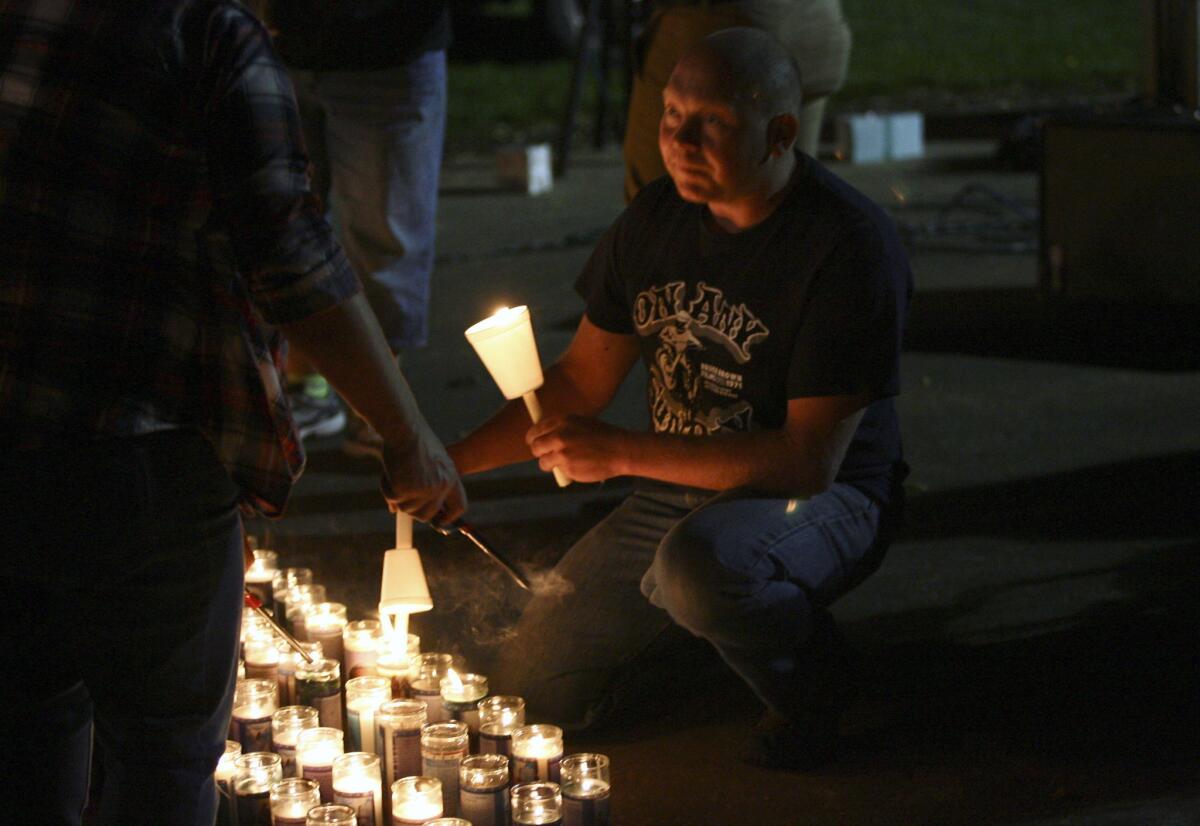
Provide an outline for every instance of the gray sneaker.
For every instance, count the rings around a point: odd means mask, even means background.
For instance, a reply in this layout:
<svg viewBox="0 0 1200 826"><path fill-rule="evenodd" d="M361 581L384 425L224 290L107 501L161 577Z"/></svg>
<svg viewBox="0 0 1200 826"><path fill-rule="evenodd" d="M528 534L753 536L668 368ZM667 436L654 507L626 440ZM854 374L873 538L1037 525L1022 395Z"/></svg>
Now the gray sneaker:
<svg viewBox="0 0 1200 826"><path fill-rule="evenodd" d="M305 380L303 384L289 391L293 420L302 441L314 437L318 438L336 435L346 429L347 419L345 410L337 396L322 377L316 376Z"/></svg>

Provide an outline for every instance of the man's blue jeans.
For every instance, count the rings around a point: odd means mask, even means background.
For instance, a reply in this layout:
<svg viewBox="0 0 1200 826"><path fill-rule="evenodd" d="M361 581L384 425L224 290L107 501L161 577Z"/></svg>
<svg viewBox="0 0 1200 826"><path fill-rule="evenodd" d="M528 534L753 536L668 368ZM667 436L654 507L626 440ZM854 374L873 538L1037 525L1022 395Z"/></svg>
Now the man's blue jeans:
<svg viewBox="0 0 1200 826"><path fill-rule="evenodd" d="M554 571L565 580L555 592L536 595L527 606L492 678L494 690L524 696L533 715L576 729L595 722L626 669L674 623L711 643L734 671L742 677L769 709L789 719L805 712L804 658L798 655L813 632L813 618L877 567L887 544L880 536L880 507L856 488L841 483L808 500L786 499L741 490L720 493L647 482L567 552Z"/></svg>
<svg viewBox="0 0 1200 826"><path fill-rule="evenodd" d="M434 263L437 196L445 130L447 69L445 51L430 51L397 68L365 71L319 71L293 70L292 74L314 176L314 190L325 199L350 262L363 281L366 294L394 352L427 343L431 275Z"/></svg>
<svg viewBox="0 0 1200 826"><path fill-rule="evenodd" d="M93 728L104 768L99 824L213 824L217 805L213 774L228 732L241 616L243 568L240 519L235 508L237 491L206 440L193 430L176 430L46 451L7 453L0 485L0 534L8 550L0 577L0 653L5 670L0 678L0 776L20 780L3 804L12 823L78 824L87 799Z"/></svg>

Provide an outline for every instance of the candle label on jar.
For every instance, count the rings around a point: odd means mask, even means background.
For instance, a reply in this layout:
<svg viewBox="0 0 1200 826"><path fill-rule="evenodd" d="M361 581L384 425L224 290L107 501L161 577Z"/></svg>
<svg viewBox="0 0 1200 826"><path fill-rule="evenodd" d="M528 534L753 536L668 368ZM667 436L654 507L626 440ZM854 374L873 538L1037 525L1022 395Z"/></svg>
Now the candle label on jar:
<svg viewBox="0 0 1200 826"><path fill-rule="evenodd" d="M265 679L278 682L278 665L275 663L269 663L263 664L247 662L246 667L247 678L258 679Z"/></svg>
<svg viewBox="0 0 1200 826"><path fill-rule="evenodd" d="M296 749L295 745L286 745L277 743L273 743L272 750L280 756L283 777L294 777L296 770Z"/></svg>
<svg viewBox="0 0 1200 826"><path fill-rule="evenodd" d="M273 826L306 826L307 822L307 817L294 818L277 814L272 814L273 822Z"/></svg>
<svg viewBox="0 0 1200 826"><path fill-rule="evenodd" d="M510 757L510 766L514 783L521 783L543 781L560 782L560 766L562 754L549 758L531 758L516 756Z"/></svg>
<svg viewBox="0 0 1200 826"><path fill-rule="evenodd" d="M344 650L346 678L350 678L362 676L375 676L377 672L376 665L378 655L375 650L357 650L346 646Z"/></svg>
<svg viewBox="0 0 1200 826"><path fill-rule="evenodd" d="M234 734L233 738L242 744L242 754L270 751L272 743L271 722L271 717L248 719L234 716L232 720Z"/></svg>
<svg viewBox="0 0 1200 826"><path fill-rule="evenodd" d="M399 729L380 724L377 728L377 743L382 744L382 763L388 784L403 777L420 775L422 767L422 758L420 744L420 729Z"/></svg>
<svg viewBox="0 0 1200 826"><path fill-rule="evenodd" d="M332 765L326 766L316 766L304 765L302 771L302 776L307 779L318 781L320 788L320 795L323 803L327 803L332 802L333 795L332 776Z"/></svg>
<svg viewBox="0 0 1200 826"><path fill-rule="evenodd" d="M457 812L459 797L459 772L461 760L467 755L466 750L449 754L442 753L435 755L423 754L421 775L438 778L442 782L443 803L444 815L453 816Z"/></svg>
<svg viewBox="0 0 1200 826"><path fill-rule="evenodd" d="M494 789L474 789L466 787L460 787L460 816L469 821L474 826L506 826L509 822L509 807L508 786L502 786Z"/></svg>
<svg viewBox="0 0 1200 826"><path fill-rule="evenodd" d="M357 821L357 826L383 826L378 824L375 817L375 796L372 791L352 792L334 790L334 802L351 808L355 810Z"/></svg>
<svg viewBox="0 0 1200 826"><path fill-rule="evenodd" d="M411 692L413 699L424 701L426 705L426 723L446 722L450 719L440 694L440 690L434 690L420 689L411 685Z"/></svg>
<svg viewBox="0 0 1200 826"><path fill-rule="evenodd" d="M237 798L237 810L238 826L271 826L271 817L269 795L269 790L251 794L239 794Z"/></svg>
<svg viewBox="0 0 1200 826"><path fill-rule="evenodd" d="M585 798L573 797L563 792L563 811L564 819L576 826L610 826L610 815L609 796Z"/></svg>
<svg viewBox="0 0 1200 826"><path fill-rule="evenodd" d="M498 734L486 732L481 730L479 737L479 753L484 754L494 753L507 756L511 755L511 734Z"/></svg>
<svg viewBox="0 0 1200 826"><path fill-rule="evenodd" d="M343 729L343 723L340 692L329 694L322 694L317 691L327 690L331 684L326 683L319 687L311 687L302 680L298 684L298 703L317 708L320 726Z"/></svg>
<svg viewBox="0 0 1200 826"><path fill-rule="evenodd" d="M294 672L285 670L281 667L277 667L278 671L277 681L278 687L279 706L283 706L296 704L296 684Z"/></svg>

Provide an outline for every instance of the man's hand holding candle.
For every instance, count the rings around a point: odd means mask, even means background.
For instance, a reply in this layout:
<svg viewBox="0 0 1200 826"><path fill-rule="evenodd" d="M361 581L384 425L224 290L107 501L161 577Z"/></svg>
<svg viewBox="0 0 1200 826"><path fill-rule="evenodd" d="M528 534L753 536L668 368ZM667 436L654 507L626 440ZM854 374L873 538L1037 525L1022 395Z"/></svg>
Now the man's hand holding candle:
<svg viewBox="0 0 1200 826"><path fill-rule="evenodd" d="M562 416L556 415L547 417L536 423L526 433L525 440L541 469L547 471L555 467L561 468L571 479L582 482L597 482L625 474L630 440L628 431L593 418L575 415Z"/></svg>

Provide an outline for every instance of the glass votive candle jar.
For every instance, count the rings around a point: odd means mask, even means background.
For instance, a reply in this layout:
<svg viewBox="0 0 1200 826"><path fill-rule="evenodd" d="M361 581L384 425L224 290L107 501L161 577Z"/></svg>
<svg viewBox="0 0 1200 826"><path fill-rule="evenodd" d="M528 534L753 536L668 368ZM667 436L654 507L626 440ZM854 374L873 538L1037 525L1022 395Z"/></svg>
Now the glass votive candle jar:
<svg viewBox="0 0 1200 826"><path fill-rule="evenodd" d="M297 774L296 763L296 743L301 731L319 728L319 716L317 710L309 706L292 705L277 709L271 717L272 741L272 748L280 757L284 777L292 777Z"/></svg>
<svg viewBox="0 0 1200 826"><path fill-rule="evenodd" d="M255 752L239 756L235 761L235 779L234 783L236 798L237 821L240 826L271 826L270 790L274 783L282 780L282 775L279 755L270 752Z"/></svg>
<svg viewBox="0 0 1200 826"><path fill-rule="evenodd" d="M525 725L525 702L523 698L511 695L497 695L483 699L479 705L480 724L479 735L479 753L494 753L511 756L511 734L515 729Z"/></svg>
<svg viewBox="0 0 1200 826"><path fill-rule="evenodd" d="M465 756L460 765L459 776L459 813L474 826L509 826L510 820L509 773L508 758L499 754Z"/></svg>
<svg viewBox="0 0 1200 826"><path fill-rule="evenodd" d="M357 820L357 816L353 808L339 804L328 804L318 806L311 810L306 819L306 826L356 826L356 823L363 826L362 822Z"/></svg>
<svg viewBox="0 0 1200 826"><path fill-rule="evenodd" d="M444 817L434 819L426 822L425 826L475 826L471 822L465 819L457 817Z"/></svg>
<svg viewBox="0 0 1200 826"><path fill-rule="evenodd" d="M224 752L218 762L214 775L215 783L219 792L218 805L218 823L236 823L236 814L234 784L236 770L235 761L242 751L241 742L227 739Z"/></svg>
<svg viewBox="0 0 1200 826"><path fill-rule="evenodd" d="M423 826L430 820L440 817L443 813L443 795L441 782L436 778L424 776L408 776L397 780L391 785L392 823L396 826Z"/></svg>
<svg viewBox="0 0 1200 826"><path fill-rule="evenodd" d="M295 677L296 683L297 704L312 706L318 710L321 725L341 729L343 725L341 696L340 662L331 658L323 658L311 663L301 663L297 665Z"/></svg>
<svg viewBox="0 0 1200 826"><path fill-rule="evenodd" d="M244 579L244 587L257 598L268 611L273 610L274 604L274 596L273 581L278 569L278 555L274 550L257 549L253 552L253 560L250 566L245 570Z"/></svg>
<svg viewBox="0 0 1200 826"><path fill-rule="evenodd" d="M427 702L427 718L430 723L446 722L449 718L444 707L441 696L441 679L448 675L453 666L453 656L447 653L427 652L412 657L410 661L409 676L409 692L413 698Z"/></svg>
<svg viewBox="0 0 1200 826"><path fill-rule="evenodd" d="M471 673L459 674L452 670L449 674L440 681L440 693L446 714L450 719L465 722L473 741L477 737L479 730L479 704L488 694L488 681L484 675Z"/></svg>
<svg viewBox="0 0 1200 826"><path fill-rule="evenodd" d="M385 785L390 788L395 781L404 777L420 775L422 766L420 736L421 730L427 721L425 705L422 701L402 699L395 699L382 704L376 713L376 736L377 750L382 759L382 772Z"/></svg>
<svg viewBox="0 0 1200 826"><path fill-rule="evenodd" d="M327 727L302 730L298 735L296 749L297 772L298 776L319 782L322 802L333 802L332 769L334 759L344 753L343 732L339 729Z"/></svg>
<svg viewBox="0 0 1200 826"><path fill-rule="evenodd" d="M375 715L380 706L392 698L392 684L390 678L377 676L366 676L349 679L345 684L347 746L349 750L376 753L376 736Z"/></svg>
<svg viewBox="0 0 1200 826"><path fill-rule="evenodd" d="M363 676L372 676L376 674L376 665L383 640L383 630L379 620L365 619L348 622L343 630L343 655L344 673L348 679Z"/></svg>
<svg viewBox="0 0 1200 826"><path fill-rule="evenodd" d="M333 784L334 802L354 809L358 819L358 826L382 826L384 822L382 783L379 756L364 752L350 752L335 758L333 765Z"/></svg>
<svg viewBox="0 0 1200 826"><path fill-rule="evenodd" d="M519 727L512 732L511 754L512 776L514 783L529 783L538 781L559 783L560 777L560 764L563 753L563 733L561 728L551 725L538 724Z"/></svg>
<svg viewBox="0 0 1200 826"><path fill-rule="evenodd" d="M279 658L277 669L279 691L278 700L280 705L294 705L297 701L295 673L298 666L307 663L305 659L284 640L279 639L275 642ZM320 643L300 642L300 646L305 650L313 661L323 658L323 649Z"/></svg>
<svg viewBox="0 0 1200 826"><path fill-rule="evenodd" d="M297 585L289 589L287 593L287 620L292 630L293 635L301 641L308 641L305 623L305 613L312 604L326 601L326 586L313 582Z"/></svg>
<svg viewBox="0 0 1200 826"><path fill-rule="evenodd" d="M278 677L279 651L276 638L272 635L268 637L254 637L246 639L243 644L243 657L245 664L247 678L258 679L267 679L277 683Z"/></svg>
<svg viewBox="0 0 1200 826"><path fill-rule="evenodd" d="M511 794L512 823L516 826L562 826L562 800L559 786L552 782L534 782L512 786Z"/></svg>
<svg viewBox="0 0 1200 826"><path fill-rule="evenodd" d="M469 755L469 737L466 724L458 720L440 723L429 723L424 726L421 733L422 775L436 778L441 781L443 797L443 814L456 815L458 811L459 793L459 771L461 760Z"/></svg>
<svg viewBox="0 0 1200 826"><path fill-rule="evenodd" d="M273 601L273 613L275 620L283 626L288 627L287 618L287 595L290 588L314 582L312 569L299 567L289 567L276 570L272 578Z"/></svg>
<svg viewBox="0 0 1200 826"><path fill-rule="evenodd" d="M596 753L578 753L565 756L561 761L560 770L561 775L560 788L562 799L564 826L609 826L611 821L610 810L610 795L611 783L609 758L605 755Z"/></svg>
<svg viewBox="0 0 1200 826"><path fill-rule="evenodd" d="M320 804L320 793L319 784L313 780L292 777L284 779L272 785L270 792L270 802L272 822L273 826L305 826L308 812Z"/></svg>
<svg viewBox="0 0 1200 826"><path fill-rule="evenodd" d="M335 602L314 602L308 606L304 613L304 621L308 640L321 642L327 658L336 660L340 663L343 657L343 631L347 624L347 605Z"/></svg>
<svg viewBox="0 0 1200 826"><path fill-rule="evenodd" d="M270 751L272 744L272 716L276 708L277 683L273 680L259 679L244 679L236 682L231 721L231 738L240 742L244 753Z"/></svg>

